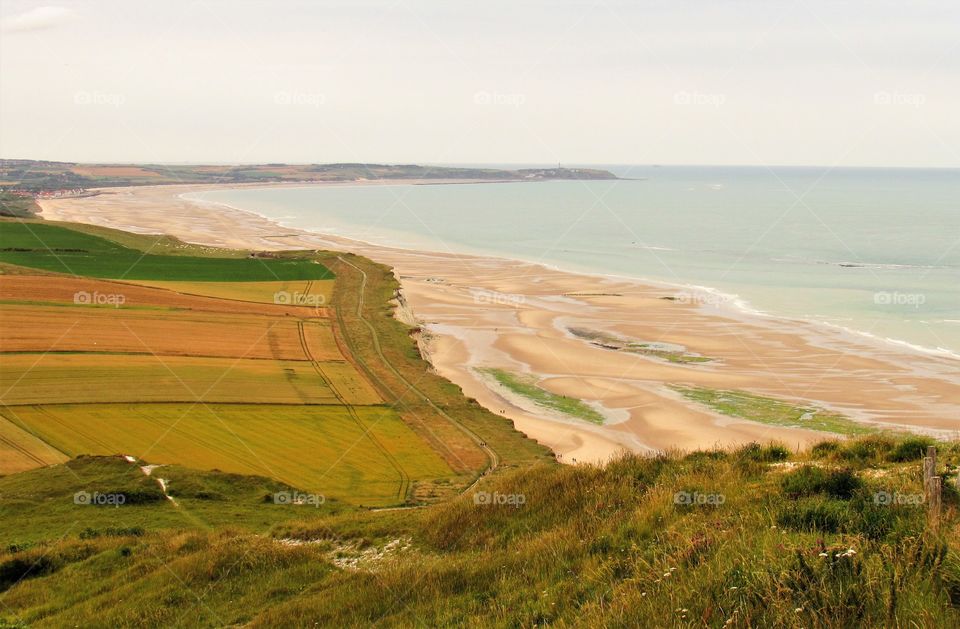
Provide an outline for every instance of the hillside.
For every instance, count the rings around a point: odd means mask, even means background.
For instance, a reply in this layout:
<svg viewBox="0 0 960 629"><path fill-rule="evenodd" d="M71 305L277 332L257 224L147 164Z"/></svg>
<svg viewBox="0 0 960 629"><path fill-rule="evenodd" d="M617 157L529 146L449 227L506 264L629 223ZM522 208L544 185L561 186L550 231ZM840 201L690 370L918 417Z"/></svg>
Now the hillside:
<svg viewBox="0 0 960 629"><path fill-rule="evenodd" d="M115 507L71 506L74 488L125 489L120 478L138 476L135 465L116 459L81 459L68 464L81 478L71 483L55 467L1 479L3 530L29 513L38 526L6 536L0 561L5 621L13 626L343 626L473 626L946 627L960 624L960 555L956 490L947 490L940 533L926 529L924 510L910 499L921 494L918 458L925 443L872 437L843 443L827 442L800 456L775 446L620 460L604 468L537 466L491 477L462 497L424 509L372 511L267 504L263 496L276 487L265 480L177 471L170 489L180 508L159 499ZM72 531L43 539L35 531L69 516ZM951 469L960 461L960 446L941 444L941 457Z"/></svg>

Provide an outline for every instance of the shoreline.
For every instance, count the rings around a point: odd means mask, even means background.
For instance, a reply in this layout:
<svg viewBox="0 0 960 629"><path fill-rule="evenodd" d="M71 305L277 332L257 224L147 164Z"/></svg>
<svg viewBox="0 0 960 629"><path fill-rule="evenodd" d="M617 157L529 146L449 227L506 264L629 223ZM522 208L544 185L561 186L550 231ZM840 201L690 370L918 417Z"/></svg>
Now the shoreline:
<svg viewBox="0 0 960 629"><path fill-rule="evenodd" d="M458 255L464 257L489 258L521 264L540 266L556 272L637 283L653 288L697 293L706 299L693 298L695 302L705 303L716 302L711 305L718 315L737 319L768 318L784 324L794 322L824 327L847 336L849 340L872 343L920 355L960 360L960 352L949 348L920 345L903 339L881 336L868 331L820 319L815 316L792 316L761 310L740 295L715 287L677 282L655 278L634 276L583 269L565 268L557 264L515 257L510 254L475 250L467 252L444 252L437 249L379 243L344 233L321 232L285 223L283 219L270 217L251 209L216 201L188 198L194 192L182 192L176 198L201 206L217 206L233 211L249 214L296 232L341 239L369 247L415 253L419 252ZM371 180L366 182L334 182L337 187L356 188L372 185L382 186L483 184L504 183L548 183L519 180L489 180L438 182L392 182ZM280 186L288 188L312 188L329 184L249 184L221 186L199 192L208 192L244 188L254 190Z"/></svg>
<svg viewBox="0 0 960 629"><path fill-rule="evenodd" d="M793 447L831 437L825 433L755 423L715 413L666 389L671 382L749 391L796 401L809 401L858 419L940 435L956 434L960 399L956 359L893 347L885 339L855 339L855 332L828 334L821 322L785 319L772 315L705 311L695 304L678 304L668 298L678 290L712 292L708 289L616 276L589 275L525 261L477 255L403 249L289 227L252 211L220 203L185 198L189 193L213 190L275 187L261 183L241 186L211 184L103 189L99 196L40 200L43 218L92 223L144 233L166 233L201 244L253 249L320 247L351 251L392 266L400 279L405 300L425 330L421 346L436 370L492 411L513 419L518 429L555 450L563 462L604 461L621 449L644 452L674 448L689 449L777 439ZM476 372L481 366L537 375L543 389L603 407L620 420L600 426L560 420L512 397ZM576 326L635 339L671 342L718 359L717 365L681 366L597 347L569 333ZM406 185L411 182L344 182L348 185Z"/></svg>

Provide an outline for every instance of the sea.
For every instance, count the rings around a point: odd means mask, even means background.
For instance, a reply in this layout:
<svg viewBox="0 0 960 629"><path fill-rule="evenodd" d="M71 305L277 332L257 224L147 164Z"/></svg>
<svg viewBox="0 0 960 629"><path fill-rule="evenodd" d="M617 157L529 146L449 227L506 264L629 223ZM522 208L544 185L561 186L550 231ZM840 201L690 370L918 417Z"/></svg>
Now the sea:
<svg viewBox="0 0 960 629"><path fill-rule="evenodd" d="M189 193L186 197L254 212L287 226L401 248L494 256L546 264L563 270L629 278L677 287L679 294L746 315L809 320L912 350L960 359L960 169L914 169L789 167L651 166L606 165L620 180L510 182L488 184L308 186L235 189Z"/></svg>

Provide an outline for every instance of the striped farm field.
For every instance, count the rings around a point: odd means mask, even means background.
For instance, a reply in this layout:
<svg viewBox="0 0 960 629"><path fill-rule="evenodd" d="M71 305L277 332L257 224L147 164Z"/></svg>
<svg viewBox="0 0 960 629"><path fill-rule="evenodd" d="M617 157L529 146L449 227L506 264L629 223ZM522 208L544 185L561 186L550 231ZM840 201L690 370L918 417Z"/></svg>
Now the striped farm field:
<svg viewBox="0 0 960 629"><path fill-rule="evenodd" d="M352 364L345 362L326 361L317 363L317 367L324 378L332 387L348 404L370 405L382 403L381 397L365 379L359 376L356 369Z"/></svg>
<svg viewBox="0 0 960 629"><path fill-rule="evenodd" d="M0 475L11 474L48 465L65 462L69 457L44 442L14 423L0 415Z"/></svg>
<svg viewBox="0 0 960 629"><path fill-rule="evenodd" d="M94 302L107 299L111 296L122 295L124 308L134 308L160 310L186 310L244 314L259 314L271 316L293 316L301 318L327 317L326 309L321 309L231 300L179 293L163 289L131 283L72 277L18 274L14 275L0 275L0 302L14 304L38 304L49 303L78 308L96 307L95 304L77 303L88 300ZM112 308L112 305L98 306L100 310Z"/></svg>
<svg viewBox="0 0 960 629"><path fill-rule="evenodd" d="M88 404L31 406L0 410L7 419L66 456L85 454L128 454L156 464L181 464L189 467L271 477L301 489L354 504L374 506L401 502L412 483L454 477L452 470L390 409L382 407L355 408L353 412L342 406L310 406L151 404Z"/></svg>
<svg viewBox="0 0 960 629"><path fill-rule="evenodd" d="M223 299L273 304L292 305L321 306L330 302L335 280L328 280L241 282L199 282L139 280L137 284L170 290L178 293L212 297Z"/></svg>
<svg viewBox="0 0 960 629"><path fill-rule="evenodd" d="M143 402L252 402L270 404L337 404L338 399L310 362L224 358L206 358L121 354L48 354L0 354L0 403L7 405L112 402L124 403Z"/></svg>
<svg viewBox="0 0 960 629"><path fill-rule="evenodd" d="M0 352L106 352L188 356L252 358L290 360L306 360L300 328L309 343L311 355L317 360L342 360L328 319L316 318L299 323L295 318L185 311L161 311L126 308L65 307L0 304Z"/></svg>
<svg viewBox="0 0 960 629"><path fill-rule="evenodd" d="M341 272L345 265L336 253L308 251L252 252L191 245L166 236L141 236L98 227L33 221L0 222L0 476L76 460L79 455L132 455L148 463L264 477L354 505L375 506L429 503L451 495L481 471L487 458L455 421L418 404L406 377L373 350L382 331L363 325L358 306L342 297L362 298L367 276L374 282L383 269L336 279L325 263ZM385 339L406 349L402 359L415 356L406 331ZM392 290L370 293L386 311ZM419 383L419 363L408 377ZM388 392L399 408L384 404Z"/></svg>

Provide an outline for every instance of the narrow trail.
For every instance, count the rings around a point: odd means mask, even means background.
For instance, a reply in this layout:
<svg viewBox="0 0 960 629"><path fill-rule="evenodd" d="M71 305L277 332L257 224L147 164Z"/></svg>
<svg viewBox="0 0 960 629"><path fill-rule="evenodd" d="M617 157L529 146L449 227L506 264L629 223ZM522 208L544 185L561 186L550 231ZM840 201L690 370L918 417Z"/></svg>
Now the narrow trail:
<svg viewBox="0 0 960 629"><path fill-rule="evenodd" d="M298 328L299 338L303 353L315 371L334 395L340 404L346 408L350 416L362 432L384 456L388 462L394 469L399 477L399 485L397 493L397 498L402 501L406 499L412 484L410 476L389 451L364 424L352 405L348 403L343 395L337 388L332 379L323 371L322 364L313 357L308 344L303 320L298 320L297 324Z"/></svg>
<svg viewBox="0 0 960 629"><path fill-rule="evenodd" d="M425 394L399 372L388 360L382 351L378 333L375 328L365 317L363 313L365 293L367 282L367 274L360 268L342 257L338 256L339 261L360 273L361 281L357 306L355 315L366 326L370 333L374 349L380 359L399 380L432 408L436 412L469 437L487 456L489 464L477 477L473 482L462 490L460 494L466 493L476 486L484 476L497 469L500 464L500 456L483 439L472 430L453 418L437 405ZM341 329L345 331L341 309L338 305L336 311ZM396 507L388 510L411 508L419 507Z"/></svg>
<svg viewBox="0 0 960 629"><path fill-rule="evenodd" d="M141 465L139 468L144 475L153 478L161 489L163 494L176 508L180 508L179 503L167 492L167 480L153 475L154 470L163 466L159 464ZM125 458L130 462L135 464L137 462L136 458L129 455L125 455Z"/></svg>

